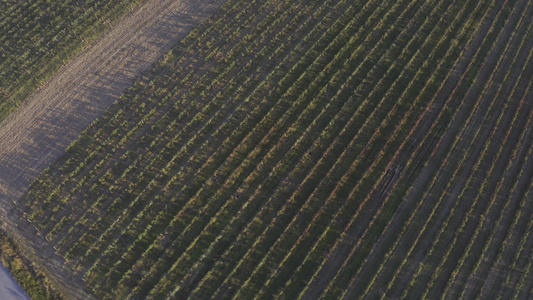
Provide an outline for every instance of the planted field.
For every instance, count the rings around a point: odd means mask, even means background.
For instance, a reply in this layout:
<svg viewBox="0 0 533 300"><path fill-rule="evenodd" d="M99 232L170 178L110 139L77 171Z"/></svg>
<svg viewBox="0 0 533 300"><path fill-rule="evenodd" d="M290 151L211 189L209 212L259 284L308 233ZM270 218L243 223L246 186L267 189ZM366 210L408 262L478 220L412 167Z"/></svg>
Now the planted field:
<svg viewBox="0 0 533 300"><path fill-rule="evenodd" d="M398 1L288 0L243 1L227 0L221 11L190 33L149 72L143 75L99 121L92 124L56 163L36 180L20 202L22 214L14 214L30 222L58 255L67 259L63 268L85 284L87 292L98 298L175 298L253 299L278 297L287 299L388 298L435 298L444 295L451 298L528 298L532 290L531 251L533 147L533 3L526 0Z"/></svg>

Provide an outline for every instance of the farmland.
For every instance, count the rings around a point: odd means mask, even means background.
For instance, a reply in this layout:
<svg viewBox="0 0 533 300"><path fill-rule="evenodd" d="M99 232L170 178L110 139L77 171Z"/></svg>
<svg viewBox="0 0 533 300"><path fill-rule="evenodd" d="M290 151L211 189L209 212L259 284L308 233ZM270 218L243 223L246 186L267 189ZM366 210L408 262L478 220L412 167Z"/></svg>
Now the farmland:
<svg viewBox="0 0 533 300"><path fill-rule="evenodd" d="M85 292L97 298L122 299L199 298L230 299L283 298L287 299L422 298L477 298L526 299L532 294L533 156L533 2L525 0L402 0L390 1L301 0L227 1L219 12L201 24L138 79L98 121L91 124L51 167L42 173L12 211L11 219L27 221L54 254L66 260L61 270L84 284Z"/></svg>

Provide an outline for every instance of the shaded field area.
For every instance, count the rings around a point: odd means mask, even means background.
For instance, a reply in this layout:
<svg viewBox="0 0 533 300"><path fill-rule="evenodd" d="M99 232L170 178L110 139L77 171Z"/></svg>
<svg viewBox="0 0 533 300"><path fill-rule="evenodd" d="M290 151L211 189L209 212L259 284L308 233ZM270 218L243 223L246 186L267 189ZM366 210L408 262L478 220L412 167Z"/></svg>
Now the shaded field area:
<svg viewBox="0 0 533 300"><path fill-rule="evenodd" d="M0 266L0 298L8 300L26 300L30 299L24 292L16 281L10 276L8 270L2 266Z"/></svg>
<svg viewBox="0 0 533 300"><path fill-rule="evenodd" d="M58 267L86 288L95 298L127 299L269 299L274 296L285 299L422 298L475 298L528 299L532 292L533 159L533 2L525 0L397 1L291 0L244 1L228 0L219 12L195 29L150 70L135 82L100 120L92 124L58 161L39 177L10 213L15 223L27 225L29 233L38 236L53 254L66 262Z"/></svg>

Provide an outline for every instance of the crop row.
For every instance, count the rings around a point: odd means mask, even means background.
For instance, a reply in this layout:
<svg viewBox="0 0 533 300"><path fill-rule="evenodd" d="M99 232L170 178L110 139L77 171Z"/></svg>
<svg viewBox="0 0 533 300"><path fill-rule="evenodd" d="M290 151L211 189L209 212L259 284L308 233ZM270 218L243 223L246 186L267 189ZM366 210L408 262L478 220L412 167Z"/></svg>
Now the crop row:
<svg viewBox="0 0 533 300"><path fill-rule="evenodd" d="M529 95L531 5L521 0L455 1L420 0L414 1L272 0L264 1L227 1L222 10L193 32L136 83L102 120L92 125L61 161L38 179L25 199L27 216L97 297L140 298L268 298L274 295L285 298L375 296L429 296L442 289L467 295L479 292L489 266L482 263L486 259L505 261L514 254L510 248L497 252L504 240L511 244L510 229L524 231L528 220L516 212L518 207L529 207L523 196L530 181L527 169L530 126L521 127L530 115ZM508 284L517 284L516 275L509 273ZM495 235L483 229L496 225ZM520 242L527 250L530 244L526 238ZM507 191L515 196L503 202ZM424 266L435 265L434 273Z"/></svg>

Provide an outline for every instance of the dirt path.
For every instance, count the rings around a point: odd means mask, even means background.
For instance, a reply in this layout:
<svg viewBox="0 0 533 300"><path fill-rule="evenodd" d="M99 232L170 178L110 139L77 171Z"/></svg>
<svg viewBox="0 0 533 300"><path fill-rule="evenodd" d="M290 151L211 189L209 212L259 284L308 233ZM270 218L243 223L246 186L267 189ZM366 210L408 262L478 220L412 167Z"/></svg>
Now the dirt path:
<svg viewBox="0 0 533 300"><path fill-rule="evenodd" d="M19 228L11 233L24 240L47 264L47 268L63 264L43 239L35 236L24 221L17 220L17 202L34 179L64 153L67 146L92 122L101 116L133 82L142 72L148 70L153 63L203 20L219 9L224 0L150 0L137 10L123 17L99 40L59 70L57 74L31 97L16 111L0 124L0 212L5 228Z"/></svg>
<svg viewBox="0 0 533 300"><path fill-rule="evenodd" d="M36 176L61 155L66 147L93 121L102 115L105 110L113 103L141 72L145 71L160 57L181 39L196 25L220 7L223 0L208 0L199 2L191 0L152 0L118 22L115 27L93 46L85 51L61 69L57 75L26 102L25 105L8 117L0 126L0 203L4 206L8 203L16 202Z"/></svg>
<svg viewBox="0 0 533 300"><path fill-rule="evenodd" d="M0 299L7 300L28 300L30 299L20 287L13 279L10 275L7 269L0 265Z"/></svg>

